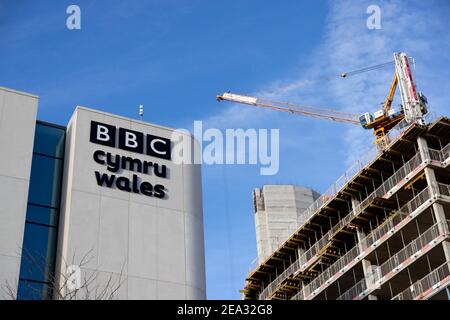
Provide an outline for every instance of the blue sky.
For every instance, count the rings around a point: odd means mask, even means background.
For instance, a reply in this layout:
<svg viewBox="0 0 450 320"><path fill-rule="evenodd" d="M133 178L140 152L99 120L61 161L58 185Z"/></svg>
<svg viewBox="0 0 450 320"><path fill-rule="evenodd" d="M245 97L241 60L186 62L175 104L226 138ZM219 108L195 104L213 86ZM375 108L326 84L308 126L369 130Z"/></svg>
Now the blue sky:
<svg viewBox="0 0 450 320"><path fill-rule="evenodd" d="M215 95L227 90L358 113L375 110L387 94L393 70L389 68L344 79L330 76L391 60L393 51L404 51L417 59L417 84L428 98L431 111L439 115L449 115L447 102L449 98L450 3L444 0L418 1L218 1L195 0L189 1L118 1L52 1L0 0L0 85L37 94L40 98L38 118L65 125L77 104L136 118L138 104L145 104L147 121L175 128L191 128L194 120L203 120L205 128L280 128L280 170L276 176L259 176L259 166L219 165L202 167L208 299L237 299L250 263L256 256L256 247L251 192L253 188L271 183L304 185L323 192L356 159L372 147L371 133L356 127L230 104L217 104ZM69 31L66 27L66 9L72 3L81 7L82 30ZM381 10L381 30L370 30L366 28L367 8L371 4L379 5Z"/></svg>

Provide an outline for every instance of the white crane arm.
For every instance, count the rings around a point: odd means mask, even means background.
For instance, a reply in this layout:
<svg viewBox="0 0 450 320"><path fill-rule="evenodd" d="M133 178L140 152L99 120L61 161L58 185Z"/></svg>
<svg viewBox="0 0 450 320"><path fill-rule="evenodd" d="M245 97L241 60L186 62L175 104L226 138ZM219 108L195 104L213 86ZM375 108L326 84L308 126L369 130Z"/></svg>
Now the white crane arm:
<svg viewBox="0 0 450 320"><path fill-rule="evenodd" d="M217 96L218 101L226 100L232 102L238 103L276 110L322 119L330 120L340 122L355 124L360 125L359 115L350 113L342 112L331 109L324 109L278 101L237 94L227 92L222 95Z"/></svg>

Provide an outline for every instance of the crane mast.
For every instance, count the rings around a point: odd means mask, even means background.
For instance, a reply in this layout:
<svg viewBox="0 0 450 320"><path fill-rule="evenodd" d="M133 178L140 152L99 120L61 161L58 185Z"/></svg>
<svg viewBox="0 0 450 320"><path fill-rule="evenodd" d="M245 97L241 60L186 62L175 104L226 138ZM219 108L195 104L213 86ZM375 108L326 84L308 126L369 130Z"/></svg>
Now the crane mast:
<svg viewBox="0 0 450 320"><path fill-rule="evenodd" d="M425 125L424 116L427 112L426 103L427 105L427 100L423 94L417 91L411 70L408 59L405 53L395 53L394 57L399 86L400 94L403 105L403 109L405 114L405 119L409 122L417 121L420 124Z"/></svg>

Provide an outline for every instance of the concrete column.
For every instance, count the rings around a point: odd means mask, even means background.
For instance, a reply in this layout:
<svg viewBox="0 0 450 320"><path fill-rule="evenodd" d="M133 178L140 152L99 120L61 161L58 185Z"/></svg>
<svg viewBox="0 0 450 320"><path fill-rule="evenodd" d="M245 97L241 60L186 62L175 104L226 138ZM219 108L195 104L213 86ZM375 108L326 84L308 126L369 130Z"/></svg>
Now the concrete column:
<svg viewBox="0 0 450 320"><path fill-rule="evenodd" d="M367 288L368 287L372 285L371 281L372 277L371 267L372 263L368 260L364 259L363 258L362 263L362 265ZM358 245L361 253L366 247L365 243L362 241L365 237L366 236L363 230L362 230L358 228L357 233ZM370 300L377 300L377 297L374 295L369 295L368 298Z"/></svg>
<svg viewBox="0 0 450 320"><path fill-rule="evenodd" d="M418 146L422 161L429 161L430 159L427 142L425 138L423 137L418 137L417 140Z"/></svg>
<svg viewBox="0 0 450 320"><path fill-rule="evenodd" d="M434 203L433 206L433 213L436 220L436 222L440 223L438 226L439 232L442 234L448 233L449 229L445 213L444 208L440 203Z"/></svg>
<svg viewBox="0 0 450 320"><path fill-rule="evenodd" d="M440 233L443 233L448 232L448 226L446 223L446 219L445 212L443 206L439 203L435 202L432 207L433 207L433 213L436 220L436 222L441 223L438 228L439 228ZM427 183L431 188L433 194L439 194L439 189L436 178L434 170L431 168L425 168L424 170Z"/></svg>
<svg viewBox="0 0 450 320"><path fill-rule="evenodd" d="M366 247L364 243L363 244L363 239L364 239L366 235L365 235L364 231L358 228L357 229L357 236L358 244L360 252L362 252ZM352 209L355 210L357 209L355 208L359 205L360 201L357 199L353 197L351 199Z"/></svg>
<svg viewBox="0 0 450 320"><path fill-rule="evenodd" d="M446 222L446 218L443 206L438 203L433 203L433 213L437 222L441 223L438 228L441 233L448 232L448 226ZM439 194L439 189L438 184L435 173L433 169L428 167L424 169L425 177L427 181L427 185L430 186L433 194ZM430 158L428 150L428 147L426 139L422 137L418 137L417 140L422 160L428 161Z"/></svg>
<svg viewBox="0 0 450 320"><path fill-rule="evenodd" d="M371 267L372 263L368 260L364 259L363 258L362 263L362 265L367 288L368 287L372 285L371 281L372 277ZM358 228L357 229L357 236L358 244L357 244L361 253L366 247L365 243L363 241L366 236L366 235L362 229ZM353 210L360 204L359 200L353 197L351 200ZM377 300L377 297L374 295L369 295L368 298L370 300Z"/></svg>
<svg viewBox="0 0 450 320"><path fill-rule="evenodd" d="M433 191L434 193L438 193L440 191L434 187L437 183L437 182L434 170L432 168L426 167L424 170L425 176L427 181L427 185L433 186Z"/></svg>
<svg viewBox="0 0 450 320"><path fill-rule="evenodd" d="M357 209L355 208L359 205L360 201L357 199L353 197L352 196L351 201L352 209L355 210Z"/></svg>
<svg viewBox="0 0 450 320"><path fill-rule="evenodd" d="M366 247L365 243L363 243L363 241L366 235L365 235L364 231L358 228L357 231L357 235L358 245L361 253Z"/></svg>
<svg viewBox="0 0 450 320"><path fill-rule="evenodd" d="M438 183L435 174L434 170L431 168L425 167L427 168L424 168L425 177L427 182L427 185L430 186L431 190L431 193L434 195L439 195L440 191L439 190Z"/></svg>
<svg viewBox="0 0 450 320"><path fill-rule="evenodd" d="M306 261L305 262L305 257L303 256L305 252L305 250L299 247L298 246L297 251L298 257L300 264L301 267Z"/></svg>
<svg viewBox="0 0 450 320"><path fill-rule="evenodd" d="M439 189L437 185L437 182L434 170L431 168L426 167L424 170L426 181L427 179L427 185L431 187L432 193L437 194L439 194ZM417 140L421 157L423 161L428 161L430 158L428 150L428 147L426 139L422 137L418 137ZM435 205L433 205L434 212L439 212L444 210L441 208L435 208ZM436 220L439 221L438 217Z"/></svg>
<svg viewBox="0 0 450 320"><path fill-rule="evenodd" d="M442 244L445 257L447 262L450 262L450 242L448 241L444 241Z"/></svg>

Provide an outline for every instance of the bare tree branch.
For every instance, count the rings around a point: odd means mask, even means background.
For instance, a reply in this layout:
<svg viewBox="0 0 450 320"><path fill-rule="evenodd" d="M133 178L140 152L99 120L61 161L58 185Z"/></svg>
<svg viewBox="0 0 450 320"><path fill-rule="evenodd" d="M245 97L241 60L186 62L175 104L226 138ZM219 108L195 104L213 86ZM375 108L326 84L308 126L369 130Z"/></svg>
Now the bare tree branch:
<svg viewBox="0 0 450 320"><path fill-rule="evenodd" d="M123 263L120 274L109 273L108 279L105 284L99 283L100 270L91 270L86 267L92 259L93 248L82 256L79 262L76 261L76 252L74 251L71 261L71 265L79 268L82 274L80 281L80 285L71 290L70 282L72 274L61 271L54 275L51 271L52 266L48 265L46 257L32 254L25 249L21 251L24 258L28 265L27 271L31 276L35 271L34 275L43 276L48 281L44 283L53 293L53 298L59 300L114 300L118 298L118 291L124 282L123 277L123 271L125 266L125 262ZM19 291L7 281L2 287L2 290L7 299L18 299ZM25 285L25 290L36 293L38 297L43 293L32 285L30 280L22 279L22 285ZM62 261L63 266L62 270L67 270L68 264L63 256ZM116 282L113 277L119 277Z"/></svg>

